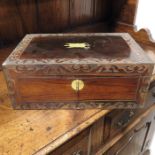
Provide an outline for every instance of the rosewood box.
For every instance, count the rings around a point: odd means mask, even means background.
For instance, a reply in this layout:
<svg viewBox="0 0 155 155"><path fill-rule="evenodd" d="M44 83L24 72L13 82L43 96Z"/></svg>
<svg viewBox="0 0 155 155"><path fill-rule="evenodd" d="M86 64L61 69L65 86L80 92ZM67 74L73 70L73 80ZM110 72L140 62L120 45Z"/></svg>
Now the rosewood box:
<svg viewBox="0 0 155 155"><path fill-rule="evenodd" d="M14 109L56 109L60 108L67 109L102 108L136 108L144 106L149 84L154 66L153 62L149 59L145 53L129 34L125 33L106 34L37 34L27 35L20 43L3 64L4 71L8 86L9 92Z"/></svg>

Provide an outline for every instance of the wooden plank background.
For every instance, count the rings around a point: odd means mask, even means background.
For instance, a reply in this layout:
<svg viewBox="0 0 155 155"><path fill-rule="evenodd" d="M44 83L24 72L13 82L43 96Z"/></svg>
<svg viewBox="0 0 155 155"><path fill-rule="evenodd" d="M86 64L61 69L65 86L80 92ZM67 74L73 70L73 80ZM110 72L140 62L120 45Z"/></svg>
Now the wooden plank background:
<svg viewBox="0 0 155 155"><path fill-rule="evenodd" d="M43 33L62 32L74 28L74 27L93 24L97 22L102 22L106 20L107 8L108 10L107 4L107 0L11 0L13 1L7 0L1 0L0 3L0 46L6 43L21 39L25 34L30 33Z"/></svg>

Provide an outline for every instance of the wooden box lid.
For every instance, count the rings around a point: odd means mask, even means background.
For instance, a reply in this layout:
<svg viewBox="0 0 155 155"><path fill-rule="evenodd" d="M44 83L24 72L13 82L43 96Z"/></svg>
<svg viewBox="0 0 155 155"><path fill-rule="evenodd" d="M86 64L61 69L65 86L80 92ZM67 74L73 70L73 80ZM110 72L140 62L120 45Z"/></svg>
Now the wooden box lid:
<svg viewBox="0 0 155 155"><path fill-rule="evenodd" d="M153 63L148 57L145 53L140 47L132 38L129 34L125 33L114 33L96 34L92 34L31 34L26 36L8 58L4 63L3 66L19 66L15 69L20 70L28 70L29 74L31 69L36 72L40 70L47 70L47 74L52 74L56 75L60 74L74 74L104 74L115 73L131 74L152 75ZM50 64L50 68L48 67Z"/></svg>

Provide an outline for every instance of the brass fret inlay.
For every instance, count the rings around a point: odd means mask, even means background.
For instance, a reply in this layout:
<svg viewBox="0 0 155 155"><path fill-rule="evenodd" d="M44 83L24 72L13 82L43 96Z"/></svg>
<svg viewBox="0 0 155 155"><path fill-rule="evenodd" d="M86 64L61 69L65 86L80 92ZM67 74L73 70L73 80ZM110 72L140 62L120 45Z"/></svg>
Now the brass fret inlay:
<svg viewBox="0 0 155 155"><path fill-rule="evenodd" d="M90 47L91 46L87 43L66 43L64 46L67 48L76 48L89 49Z"/></svg>

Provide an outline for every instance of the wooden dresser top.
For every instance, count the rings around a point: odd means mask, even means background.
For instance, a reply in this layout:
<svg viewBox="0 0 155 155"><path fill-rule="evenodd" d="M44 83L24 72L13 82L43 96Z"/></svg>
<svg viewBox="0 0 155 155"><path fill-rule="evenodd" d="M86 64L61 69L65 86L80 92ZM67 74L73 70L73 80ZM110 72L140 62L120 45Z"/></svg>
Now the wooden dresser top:
<svg viewBox="0 0 155 155"><path fill-rule="evenodd" d="M23 110L12 110L10 102L8 95L6 84L2 72L0 72L0 130L0 152L3 152L3 154L17 154L23 152L26 154L32 154L34 153L43 147L50 145L51 146L47 148L52 150L60 145L70 138L75 135L88 126L104 115L110 111L106 110L66 110L33 110L29 111ZM152 60L155 61L155 48L152 46L143 46L143 47Z"/></svg>

